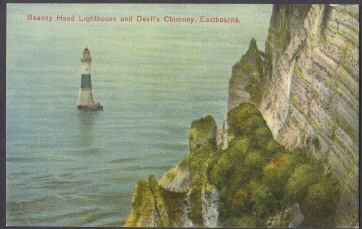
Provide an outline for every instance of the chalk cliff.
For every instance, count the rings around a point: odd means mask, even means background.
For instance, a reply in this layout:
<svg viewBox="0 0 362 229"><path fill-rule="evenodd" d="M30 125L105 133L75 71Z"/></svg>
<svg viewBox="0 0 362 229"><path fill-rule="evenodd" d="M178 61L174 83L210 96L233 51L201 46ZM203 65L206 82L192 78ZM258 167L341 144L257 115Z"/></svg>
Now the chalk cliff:
<svg viewBox="0 0 362 229"><path fill-rule="evenodd" d="M256 95L261 100L253 100L253 94L261 92L251 91L246 87L240 84L236 86L230 85L229 104L230 109L247 100L257 105L277 141L290 149L305 148L312 152L315 158L323 160L332 170L339 180L342 193L338 207L337 216L337 226L358 226L359 136L359 5L276 5L273 9L266 46L265 60L263 64L263 74L259 86L256 81L254 88L262 88L262 96ZM246 73L239 77L234 66L234 75L231 82L238 78L250 78ZM247 95L240 98L235 97L234 90Z"/></svg>
<svg viewBox="0 0 362 229"><path fill-rule="evenodd" d="M157 226L180 227L201 226L214 227L218 226L243 227L267 226L278 227L304 226L309 227L358 227L359 205L358 174L359 170L359 5L275 5L271 19L265 53L258 50L255 39L251 40L249 49L233 67L232 77L230 81L227 118L217 134L215 121L209 116L193 122L189 133L190 153L178 164L164 175L158 183L152 176L148 182L140 181L137 185L130 215L124 226Z"/></svg>

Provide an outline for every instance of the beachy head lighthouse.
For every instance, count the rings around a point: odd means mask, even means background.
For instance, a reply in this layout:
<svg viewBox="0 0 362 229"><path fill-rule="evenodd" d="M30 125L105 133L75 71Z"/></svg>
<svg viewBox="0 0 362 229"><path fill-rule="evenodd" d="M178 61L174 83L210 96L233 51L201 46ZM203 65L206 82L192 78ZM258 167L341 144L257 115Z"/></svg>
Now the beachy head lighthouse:
<svg viewBox="0 0 362 229"><path fill-rule="evenodd" d="M93 99L92 91L91 74L91 60L90 51L86 47L83 52L83 55L81 59L82 66L81 73L81 87L79 92L78 105L78 109L83 110L103 110L103 106L101 106L99 102L95 102Z"/></svg>

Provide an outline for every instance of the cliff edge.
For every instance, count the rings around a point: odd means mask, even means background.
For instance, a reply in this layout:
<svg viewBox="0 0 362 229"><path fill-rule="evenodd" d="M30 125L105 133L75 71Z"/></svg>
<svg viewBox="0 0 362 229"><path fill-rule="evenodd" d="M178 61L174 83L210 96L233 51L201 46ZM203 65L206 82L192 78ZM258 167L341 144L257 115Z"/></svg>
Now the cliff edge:
<svg viewBox="0 0 362 229"><path fill-rule="evenodd" d="M164 175L158 183L152 175L147 182L142 180L137 184L130 216L124 226L208 227L358 227L359 222L359 43L359 5L274 5L265 51L259 51L255 39L251 40L249 49L233 67L232 77L230 81L227 118L217 133L214 119L210 115L192 123L189 134L190 153L179 163Z"/></svg>

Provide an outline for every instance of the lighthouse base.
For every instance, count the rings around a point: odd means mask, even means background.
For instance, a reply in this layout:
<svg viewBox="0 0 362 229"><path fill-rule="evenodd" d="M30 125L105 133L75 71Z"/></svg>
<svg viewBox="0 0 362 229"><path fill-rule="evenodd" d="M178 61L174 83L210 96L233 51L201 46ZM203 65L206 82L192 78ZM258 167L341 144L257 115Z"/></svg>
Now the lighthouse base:
<svg viewBox="0 0 362 229"><path fill-rule="evenodd" d="M93 111L103 111L103 106L99 105L101 104L97 102L93 102L95 103L91 104L83 106L84 105L79 105L77 106L78 110Z"/></svg>
<svg viewBox="0 0 362 229"><path fill-rule="evenodd" d="M99 102L95 102L93 99L92 91L91 88L81 88L79 92L78 107L79 110L96 111L101 111L103 110L103 106L101 106Z"/></svg>

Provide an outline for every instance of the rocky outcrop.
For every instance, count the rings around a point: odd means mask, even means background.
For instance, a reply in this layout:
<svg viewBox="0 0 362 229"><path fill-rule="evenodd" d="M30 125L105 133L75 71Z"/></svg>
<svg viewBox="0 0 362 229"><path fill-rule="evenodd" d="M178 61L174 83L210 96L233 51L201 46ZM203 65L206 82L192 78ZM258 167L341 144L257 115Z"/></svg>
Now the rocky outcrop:
<svg viewBox="0 0 362 229"><path fill-rule="evenodd" d="M265 78L263 74L263 61L265 57L264 53L258 50L255 39L253 38L250 43L249 48L245 55L243 55L240 61L233 66L232 71L232 77L230 80L229 87L228 108L228 112L233 109L239 105L243 102L247 102L257 104L259 103L263 92L262 87L265 82Z"/></svg>
<svg viewBox="0 0 362 229"><path fill-rule="evenodd" d="M140 180L136 186L134 197L132 203L132 210L124 225L126 227L189 227L193 226L191 221L187 220L187 214L189 211L188 203L189 199L185 193L181 192L171 192L159 186L154 175L149 175L148 182Z"/></svg>
<svg viewBox="0 0 362 229"><path fill-rule="evenodd" d="M162 178L160 179L159 184L166 189L173 192L187 192L192 186L190 170L189 166L182 167L177 164L176 166L175 166L164 174Z"/></svg>
<svg viewBox="0 0 362 229"><path fill-rule="evenodd" d="M289 149L304 148L311 152L315 158L322 160L331 167L334 173L340 181L341 195L336 216L336 225L343 227L358 226L358 214L359 132L359 17L359 5L276 5L273 9L269 32L266 44L265 59L262 64L264 81L257 87L262 89L262 95L260 101L252 101L258 107L277 141ZM250 101L252 94L245 84L234 84L230 83L229 106L234 107L245 100ZM250 81L250 74L242 74L237 77L235 73L230 82L237 82ZM260 61L253 61L257 65L252 69L260 69ZM239 68L245 68L241 60Z"/></svg>
<svg viewBox="0 0 362 229"><path fill-rule="evenodd" d="M184 227L203 226L204 222L208 225L216 224L213 218L217 209L215 203L217 196L215 188L207 184L205 167L206 168L215 156L216 150L216 136L217 130L215 121L212 116L207 116L192 123L189 133L189 139L190 153L179 163L165 173L158 183L152 174L149 178L149 182L141 181L137 184L132 205L132 210L124 226L135 227Z"/></svg>

